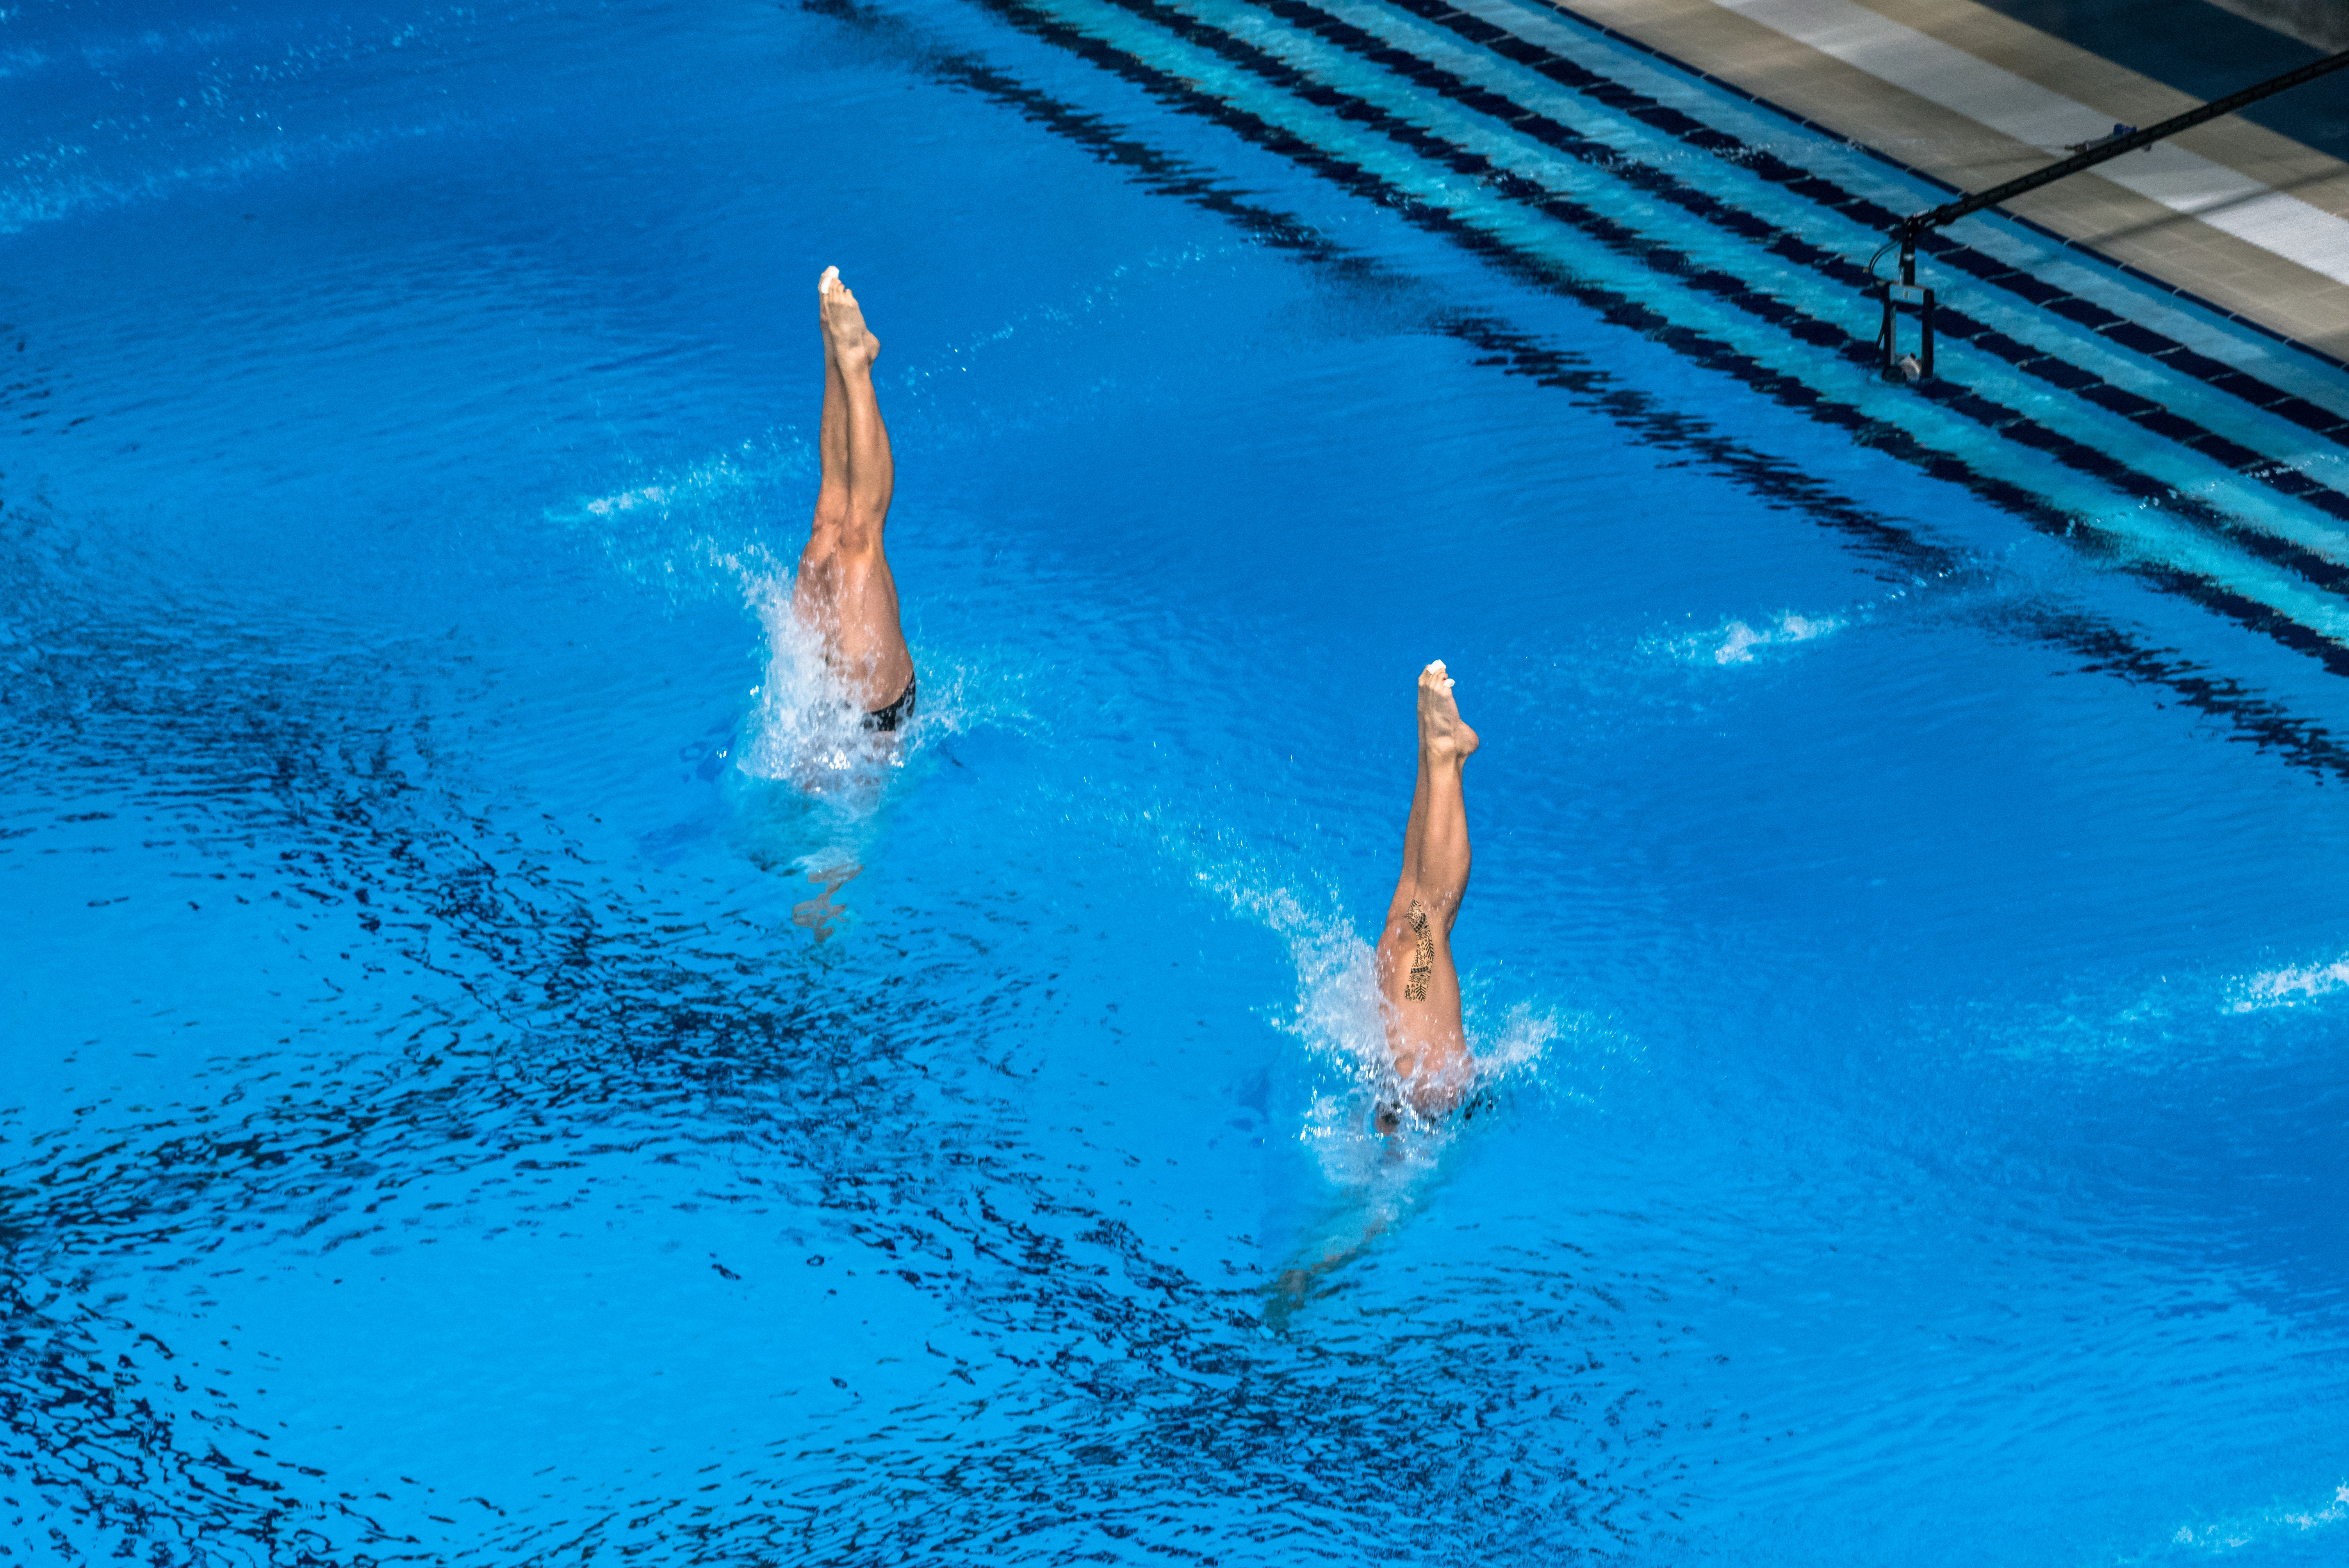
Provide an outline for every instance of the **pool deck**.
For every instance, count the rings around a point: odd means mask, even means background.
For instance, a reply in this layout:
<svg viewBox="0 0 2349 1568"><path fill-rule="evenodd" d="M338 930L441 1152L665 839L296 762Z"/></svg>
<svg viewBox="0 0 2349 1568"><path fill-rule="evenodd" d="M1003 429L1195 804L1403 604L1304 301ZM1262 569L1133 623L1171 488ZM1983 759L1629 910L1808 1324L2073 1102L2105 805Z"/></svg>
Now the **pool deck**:
<svg viewBox="0 0 2349 1568"><path fill-rule="evenodd" d="M1603 27L1969 192L2033 170L2119 125L2147 126L2198 106L2197 98L1968 0L1531 0L1534 4ZM2349 359L2349 164L2234 115L2018 198L2007 210L2218 307L2338 359ZM2349 91L2347 73L2291 90L2301 92Z"/></svg>

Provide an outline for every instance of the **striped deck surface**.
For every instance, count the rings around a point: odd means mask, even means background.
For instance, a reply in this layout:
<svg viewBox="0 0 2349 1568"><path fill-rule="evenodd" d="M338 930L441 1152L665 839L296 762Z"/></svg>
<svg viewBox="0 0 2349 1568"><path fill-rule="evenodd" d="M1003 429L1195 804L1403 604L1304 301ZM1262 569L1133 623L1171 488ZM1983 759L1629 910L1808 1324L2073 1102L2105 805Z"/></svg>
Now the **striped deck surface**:
<svg viewBox="0 0 2349 1568"><path fill-rule="evenodd" d="M1980 190L2032 170L2122 124L2147 126L2199 106L2194 98L1969 0L1569 0L1566 9L1889 155L1960 190ZM2277 333L2337 357L2349 357L2349 165L2234 115L2016 200L2013 211ZM2333 77L2292 91L2349 94L2349 81Z"/></svg>

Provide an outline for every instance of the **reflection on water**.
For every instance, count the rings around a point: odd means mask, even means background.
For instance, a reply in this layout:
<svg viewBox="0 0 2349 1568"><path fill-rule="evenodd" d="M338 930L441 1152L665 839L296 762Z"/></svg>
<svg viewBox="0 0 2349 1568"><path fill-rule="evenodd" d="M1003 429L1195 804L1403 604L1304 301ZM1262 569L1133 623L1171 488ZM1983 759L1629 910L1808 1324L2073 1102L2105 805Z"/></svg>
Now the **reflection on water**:
<svg viewBox="0 0 2349 1568"><path fill-rule="evenodd" d="M833 902L833 894L862 871L861 867L851 865L834 867L809 873L807 881L822 884L823 891L818 897L794 905L792 917L794 923L810 929L814 942L821 943L832 934L833 923L846 914L846 904Z"/></svg>

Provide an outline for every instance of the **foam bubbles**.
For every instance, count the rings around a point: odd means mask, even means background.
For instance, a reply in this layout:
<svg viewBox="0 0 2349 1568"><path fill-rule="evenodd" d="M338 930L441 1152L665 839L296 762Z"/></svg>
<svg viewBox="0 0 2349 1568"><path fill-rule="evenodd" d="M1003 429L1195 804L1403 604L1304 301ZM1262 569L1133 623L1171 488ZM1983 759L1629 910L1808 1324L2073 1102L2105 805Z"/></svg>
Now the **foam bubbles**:
<svg viewBox="0 0 2349 1568"><path fill-rule="evenodd" d="M2226 1010L2238 1014L2302 1005L2349 985L2349 955L2326 964L2278 969L2250 977L2238 987Z"/></svg>
<svg viewBox="0 0 2349 1568"><path fill-rule="evenodd" d="M2329 1532L2349 1522L2349 1485L2337 1485L2330 1501L2318 1507L2299 1509L2279 1508L2200 1526L2181 1526L2170 1539L2170 1545L2209 1554L2231 1554L2253 1546Z"/></svg>
<svg viewBox="0 0 2349 1568"><path fill-rule="evenodd" d="M1301 1119L1298 1135L1330 1186L1357 1192L1369 1203L1373 1229L1398 1216L1460 1131L1461 1118L1422 1118L1396 1092L1372 945L1358 933L1331 885L1304 893L1238 859L1195 865L1196 882L1285 941L1295 967L1298 991L1292 1014L1279 1026L1299 1041L1322 1080ZM1495 1012L1473 972L1464 975L1464 1026L1477 1069L1472 1097L1517 1078L1538 1079L1553 1042L1568 1030L1552 1011L1522 998ZM1399 1128L1392 1136L1382 1136L1372 1123L1381 1103L1400 1106Z"/></svg>
<svg viewBox="0 0 2349 1568"><path fill-rule="evenodd" d="M892 769L902 767L922 716L918 707L913 726L885 736L865 728L863 713L822 655L817 639L792 611L792 580L781 572L741 566L744 603L759 619L768 643L764 672L736 759L737 769L753 778L791 782L810 793L831 794L877 785Z"/></svg>
<svg viewBox="0 0 2349 1568"><path fill-rule="evenodd" d="M983 707L990 719L1019 717L1001 701L978 702L973 691L1005 685L916 649L920 696L911 723L885 736L865 728L860 706L824 661L817 641L792 614L793 567L763 542L784 530L804 532L803 514L778 496L813 479L814 455L799 438L785 432L608 492L585 497L551 515L595 542L617 575L683 601L738 597L764 634L761 672L733 759L737 773L748 779L785 783L858 812L876 805L886 780L936 738L964 732Z"/></svg>
<svg viewBox="0 0 2349 1568"><path fill-rule="evenodd" d="M1843 629L1847 622L1832 616L1806 616L1785 611L1758 629L1743 620L1732 620L1709 632L1675 641L1672 647L1679 657L1692 663L1725 665L1753 664L1758 651L1791 646L1825 638Z"/></svg>
<svg viewBox="0 0 2349 1568"><path fill-rule="evenodd" d="M781 491L812 483L815 459L804 442L789 433L704 459L686 469L576 501L570 509L550 511L551 519L593 539L615 572L627 581L665 590L676 601L741 593L749 603L754 586L789 578L788 566L762 543L796 521L803 529L803 511L777 502Z"/></svg>
<svg viewBox="0 0 2349 1568"><path fill-rule="evenodd" d="M583 504L583 511L593 516L609 518L647 506L666 509L673 492L670 487L660 485L647 485L610 496L592 499Z"/></svg>

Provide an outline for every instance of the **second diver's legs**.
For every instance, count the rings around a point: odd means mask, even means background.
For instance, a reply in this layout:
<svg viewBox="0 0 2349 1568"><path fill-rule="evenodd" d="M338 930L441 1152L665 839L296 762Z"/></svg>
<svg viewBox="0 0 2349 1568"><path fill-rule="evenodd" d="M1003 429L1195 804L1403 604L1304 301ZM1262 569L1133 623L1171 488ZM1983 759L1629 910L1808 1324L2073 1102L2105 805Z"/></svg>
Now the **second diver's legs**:
<svg viewBox="0 0 2349 1568"><path fill-rule="evenodd" d="M1462 785L1462 768L1480 739L1460 717L1444 665L1440 660L1426 666L1418 682L1418 757L1414 793L1405 831L1402 869L1374 954L1386 1037L1401 1096L1421 1115L1438 1116L1455 1107L1469 1087L1473 1066L1464 1040L1459 985L1448 939L1469 879L1471 858ZM1388 1216L1374 1212L1358 1237L1334 1236L1310 1263L1300 1261L1283 1270L1268 1288L1264 1322L1282 1333L1320 1277L1339 1268L1371 1243L1386 1227ZM1401 1107L1382 1096L1375 1119L1380 1132L1395 1131Z"/></svg>
<svg viewBox="0 0 2349 1568"><path fill-rule="evenodd" d="M1472 858L1464 810L1463 767L1480 739L1460 717L1444 663L1437 661L1423 670L1418 687L1418 770L1413 800L1406 828L1402 870L1377 946L1377 973L1396 1075L1416 1109L1431 1115L1449 1109L1464 1090L1470 1062L1464 1037L1459 985L1448 938L1469 880Z"/></svg>
<svg viewBox="0 0 2349 1568"><path fill-rule="evenodd" d="M822 476L809 541L802 553L794 593L794 613L819 638L824 657L857 705L868 713L886 708L906 693L916 672L901 630L896 589L883 548L884 526L894 491L894 461L871 377L880 344L866 326L857 302L832 268L819 281L819 310L825 360L825 386L819 439Z"/></svg>

